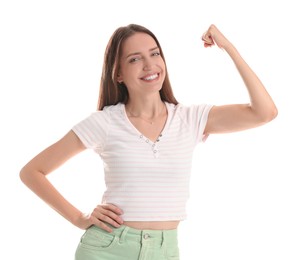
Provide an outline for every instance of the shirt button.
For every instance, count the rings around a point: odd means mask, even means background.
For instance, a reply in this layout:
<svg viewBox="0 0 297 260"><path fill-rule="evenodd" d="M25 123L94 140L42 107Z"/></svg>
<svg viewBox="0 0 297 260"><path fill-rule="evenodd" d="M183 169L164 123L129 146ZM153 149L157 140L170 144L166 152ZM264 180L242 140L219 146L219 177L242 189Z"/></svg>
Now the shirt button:
<svg viewBox="0 0 297 260"><path fill-rule="evenodd" d="M149 139L146 139L146 143L150 142L149 141Z"/></svg>
<svg viewBox="0 0 297 260"><path fill-rule="evenodd" d="M150 237L148 233L147 233L143 235L143 237L145 240L149 238Z"/></svg>
<svg viewBox="0 0 297 260"><path fill-rule="evenodd" d="M143 135L140 135L140 138L143 138Z"/></svg>

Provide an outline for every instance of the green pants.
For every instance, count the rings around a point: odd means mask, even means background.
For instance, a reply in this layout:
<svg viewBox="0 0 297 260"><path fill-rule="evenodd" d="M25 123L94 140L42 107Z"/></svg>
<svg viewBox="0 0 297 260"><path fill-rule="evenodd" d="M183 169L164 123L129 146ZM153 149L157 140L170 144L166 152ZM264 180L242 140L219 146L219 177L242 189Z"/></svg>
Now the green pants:
<svg viewBox="0 0 297 260"><path fill-rule="evenodd" d="M83 235L76 251L75 258L77 260L179 260L179 252L177 238L177 230L138 230L126 226L122 226L119 228L114 228L112 233L109 233L95 226L91 226Z"/></svg>

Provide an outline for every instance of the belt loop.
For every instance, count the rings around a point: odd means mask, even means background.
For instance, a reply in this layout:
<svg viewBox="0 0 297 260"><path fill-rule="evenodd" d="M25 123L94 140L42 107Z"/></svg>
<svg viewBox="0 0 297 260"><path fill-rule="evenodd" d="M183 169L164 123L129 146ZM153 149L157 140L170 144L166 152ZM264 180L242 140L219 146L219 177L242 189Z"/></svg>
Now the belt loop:
<svg viewBox="0 0 297 260"><path fill-rule="evenodd" d="M165 238L165 232L166 231L162 230L162 234L161 247L163 247Z"/></svg>
<svg viewBox="0 0 297 260"><path fill-rule="evenodd" d="M120 236L119 243L123 243L126 235L130 228L127 226L126 226L122 232Z"/></svg>

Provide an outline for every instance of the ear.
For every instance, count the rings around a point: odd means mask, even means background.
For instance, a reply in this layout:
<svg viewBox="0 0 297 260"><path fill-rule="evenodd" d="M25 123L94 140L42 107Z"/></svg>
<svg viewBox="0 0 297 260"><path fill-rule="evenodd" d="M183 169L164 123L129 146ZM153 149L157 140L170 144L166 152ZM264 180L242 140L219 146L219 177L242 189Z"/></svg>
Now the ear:
<svg viewBox="0 0 297 260"><path fill-rule="evenodd" d="M119 72L117 75L117 82L122 83L123 82L123 78Z"/></svg>

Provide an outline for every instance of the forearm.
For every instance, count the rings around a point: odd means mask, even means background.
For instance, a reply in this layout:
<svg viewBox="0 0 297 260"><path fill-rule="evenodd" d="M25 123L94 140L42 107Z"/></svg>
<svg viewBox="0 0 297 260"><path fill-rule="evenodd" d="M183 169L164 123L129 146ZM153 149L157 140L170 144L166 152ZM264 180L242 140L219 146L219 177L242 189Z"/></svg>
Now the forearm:
<svg viewBox="0 0 297 260"><path fill-rule="evenodd" d="M39 197L66 219L72 223L72 224L77 225L78 220L82 215L82 213L64 198L50 182L44 174L40 172L36 171L30 171L23 168L20 174L20 177L24 184L29 188Z"/></svg>
<svg viewBox="0 0 297 260"><path fill-rule="evenodd" d="M229 55L233 61L236 67L244 82L249 94L250 100L250 106L252 110L260 119L264 121L269 120L274 117L275 117L277 113L277 109L272 99L262 83L258 77L241 56L234 46L232 44L228 44L228 46L224 48Z"/></svg>

